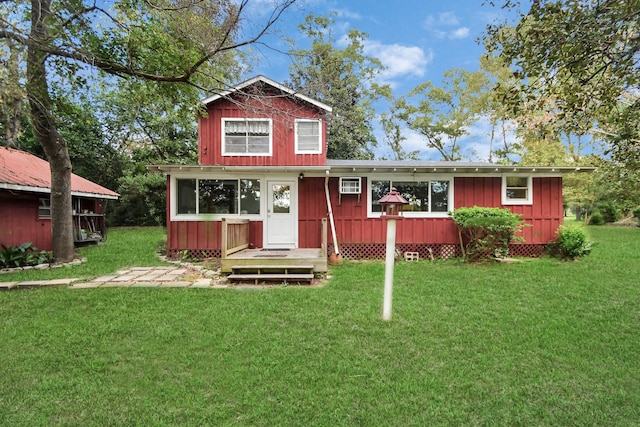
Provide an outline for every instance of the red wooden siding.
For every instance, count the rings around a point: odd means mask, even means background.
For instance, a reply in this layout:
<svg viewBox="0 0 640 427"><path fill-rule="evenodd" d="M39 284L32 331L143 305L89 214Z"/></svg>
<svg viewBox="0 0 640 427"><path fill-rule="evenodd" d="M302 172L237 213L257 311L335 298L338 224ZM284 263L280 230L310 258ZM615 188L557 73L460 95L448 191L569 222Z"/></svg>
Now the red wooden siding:
<svg viewBox="0 0 640 427"><path fill-rule="evenodd" d="M523 235L526 244L545 244L552 240L562 220L562 179L558 178L533 178L533 205L501 206L501 177L459 177L454 179L454 207L473 206L506 207L522 215L526 223L532 225L524 229ZM337 177L331 177L328 182L335 223L338 245L384 244L386 240L386 222L379 218L367 218L367 207L369 196L365 190L361 195L339 195ZM304 248L321 247L321 221L328 213L324 186L325 178L308 177L299 182L298 209L299 247ZM397 223L397 244L408 244L457 245L459 241L456 226L450 218L404 218ZM169 223L167 231L168 250L172 253L186 249L193 250L213 251L221 249L221 223L202 221L178 221ZM250 231L251 244L255 247L263 247L263 221L252 221ZM333 244L332 234L329 228L328 241ZM362 179L362 188L367 189L366 178Z"/></svg>
<svg viewBox="0 0 640 427"><path fill-rule="evenodd" d="M562 185L561 178L533 178L533 191L534 205L502 206L501 201L501 177L460 177L454 179L454 207L472 206L505 207L516 213L522 214L524 221L532 226L525 227L523 235L526 243L547 243L554 238L555 232L562 221ZM367 218L367 207L369 196L364 190L359 199L357 195L343 195L340 199L338 189L338 178L331 178L329 182L330 193L336 228L338 244L384 243L386 239L386 225L383 219ZM300 206L299 217L300 247L317 247L316 230L320 229L320 221L328 212L324 188L324 178L308 178L301 183L299 196ZM408 243L458 244L458 235L454 222L448 218L405 218L397 222L397 243ZM367 189L366 179L363 177L362 188ZM328 240L332 243L332 237L330 232Z"/></svg>
<svg viewBox="0 0 640 427"><path fill-rule="evenodd" d="M503 207L522 215L524 222L531 225L524 228L522 235L527 243L547 243L554 239L557 228L561 225L563 216L562 199L562 181L560 177L533 178L533 205L515 205L503 206L501 200L501 177L488 178L480 177L460 177L455 179L454 187L455 195L454 208L468 206Z"/></svg>
<svg viewBox="0 0 640 427"><path fill-rule="evenodd" d="M309 108L301 108L301 105L285 98L274 98L270 107L274 110L267 111L264 105L257 105L252 108L250 105L241 106L226 99L221 99L209 105L207 111L207 117L199 117L199 165L258 166L282 166L286 165L307 166L325 165L326 161L326 121L322 119L322 142L323 150L322 154L295 154L295 119L310 118L323 118L316 110ZM222 118L272 118L272 156L222 156ZM274 115L272 111L281 112Z"/></svg>
<svg viewBox="0 0 640 427"><path fill-rule="evenodd" d="M39 250L44 250L48 251L52 250L51 224L49 219L38 219L39 195L22 195L12 194L5 192L0 192L0 242L6 246L11 246L20 245L26 242L32 242L32 247L36 247ZM43 195L43 197L48 197L48 195Z"/></svg>

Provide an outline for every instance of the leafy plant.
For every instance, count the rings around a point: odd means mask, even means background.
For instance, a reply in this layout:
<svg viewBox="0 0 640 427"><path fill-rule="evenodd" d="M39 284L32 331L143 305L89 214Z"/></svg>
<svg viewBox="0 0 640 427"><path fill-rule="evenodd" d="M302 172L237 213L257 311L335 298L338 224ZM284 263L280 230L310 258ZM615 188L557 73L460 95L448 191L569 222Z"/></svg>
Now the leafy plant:
<svg viewBox="0 0 640 427"><path fill-rule="evenodd" d="M610 201L602 201L596 204L596 210L599 211L602 216L605 223L612 223L617 221L620 217L620 213L619 209L615 203Z"/></svg>
<svg viewBox="0 0 640 427"><path fill-rule="evenodd" d="M550 245L550 252L565 259L573 259L587 255L591 252L592 244L589 240L586 232L584 228L576 225L563 225L558 228L556 241Z"/></svg>
<svg viewBox="0 0 640 427"><path fill-rule="evenodd" d="M508 252L508 244L522 239L514 237L525 225L520 214L512 213L509 209L481 207L474 206L457 209L452 215L453 219L458 227L463 254L468 261L475 262L491 259L496 256L506 256Z"/></svg>
<svg viewBox="0 0 640 427"><path fill-rule="evenodd" d="M0 268L13 268L28 265L35 265L52 262L53 258L52 253L45 251L38 252L37 248L31 246L33 242L26 242L20 245L10 246L0 245L2 249L0 251Z"/></svg>
<svg viewBox="0 0 640 427"><path fill-rule="evenodd" d="M601 211L594 211L589 220L589 225L602 225L606 222L603 216L600 212Z"/></svg>

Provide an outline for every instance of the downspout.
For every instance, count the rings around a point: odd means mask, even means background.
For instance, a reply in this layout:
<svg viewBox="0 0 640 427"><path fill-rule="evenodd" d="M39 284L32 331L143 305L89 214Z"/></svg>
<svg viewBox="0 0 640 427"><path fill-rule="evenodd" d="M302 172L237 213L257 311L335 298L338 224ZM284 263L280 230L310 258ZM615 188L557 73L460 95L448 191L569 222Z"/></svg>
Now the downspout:
<svg viewBox="0 0 640 427"><path fill-rule="evenodd" d="M329 218L332 235L332 238L334 247L334 251L329 258L329 262L332 264L342 264L342 257L339 252L339 250L336 233L335 225L329 191L329 177L327 172L327 176L325 178L325 192L328 210L328 214Z"/></svg>

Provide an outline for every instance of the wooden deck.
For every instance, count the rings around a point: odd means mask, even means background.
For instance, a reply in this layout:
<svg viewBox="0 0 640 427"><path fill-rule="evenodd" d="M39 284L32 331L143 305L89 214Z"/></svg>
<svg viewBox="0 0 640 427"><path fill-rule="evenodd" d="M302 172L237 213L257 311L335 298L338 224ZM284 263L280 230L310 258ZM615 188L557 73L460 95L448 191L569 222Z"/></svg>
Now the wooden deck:
<svg viewBox="0 0 640 427"><path fill-rule="evenodd" d="M233 271L234 267L259 268L263 268L267 266L273 268L289 269L297 267L303 267L312 266L315 273L323 273L327 271L327 260L326 251L321 248L298 248L294 249L245 249L232 253L221 259L221 271L225 273L229 273Z"/></svg>

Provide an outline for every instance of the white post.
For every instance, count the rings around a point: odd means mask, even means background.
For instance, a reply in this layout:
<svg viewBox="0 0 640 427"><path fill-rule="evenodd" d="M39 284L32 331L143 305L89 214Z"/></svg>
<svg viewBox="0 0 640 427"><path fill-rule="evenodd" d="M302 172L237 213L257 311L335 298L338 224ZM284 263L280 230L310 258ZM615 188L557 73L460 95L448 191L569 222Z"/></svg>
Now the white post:
<svg viewBox="0 0 640 427"><path fill-rule="evenodd" d="M386 255L385 272L384 295L382 320L391 320L392 308L393 278L394 274L395 249L396 231L396 218L388 218L387 222Z"/></svg>

